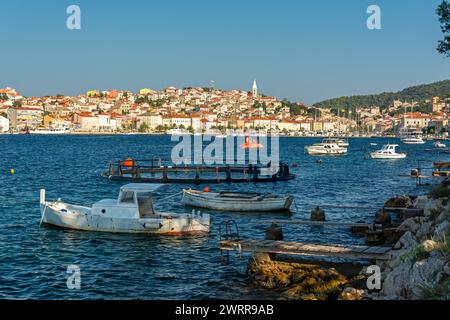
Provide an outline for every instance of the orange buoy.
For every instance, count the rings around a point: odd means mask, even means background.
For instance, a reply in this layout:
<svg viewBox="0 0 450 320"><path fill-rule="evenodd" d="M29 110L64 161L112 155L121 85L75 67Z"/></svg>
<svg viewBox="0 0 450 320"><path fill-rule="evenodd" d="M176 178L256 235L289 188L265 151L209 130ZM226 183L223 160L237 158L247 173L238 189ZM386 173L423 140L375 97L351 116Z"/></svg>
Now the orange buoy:
<svg viewBox="0 0 450 320"><path fill-rule="evenodd" d="M127 167L129 168L134 167L135 163L134 159L130 158L127 158L126 160L122 162L123 166Z"/></svg>
<svg viewBox="0 0 450 320"><path fill-rule="evenodd" d="M243 144L241 144L241 148L244 149L259 149L264 147L263 145L254 141L247 136L245 139L245 143Z"/></svg>
<svg viewBox="0 0 450 320"><path fill-rule="evenodd" d="M210 192L210 188L208 187L206 187L202 190L207 193Z"/></svg>

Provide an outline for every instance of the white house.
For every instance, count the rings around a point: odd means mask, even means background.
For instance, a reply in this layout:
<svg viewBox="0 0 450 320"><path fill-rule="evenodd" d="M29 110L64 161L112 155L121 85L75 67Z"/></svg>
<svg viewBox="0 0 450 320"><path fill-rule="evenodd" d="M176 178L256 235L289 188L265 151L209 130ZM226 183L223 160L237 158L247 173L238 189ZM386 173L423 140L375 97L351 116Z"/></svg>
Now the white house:
<svg viewBox="0 0 450 320"><path fill-rule="evenodd" d="M2 116L0 116L0 132L8 132L9 130L9 120L6 118Z"/></svg>

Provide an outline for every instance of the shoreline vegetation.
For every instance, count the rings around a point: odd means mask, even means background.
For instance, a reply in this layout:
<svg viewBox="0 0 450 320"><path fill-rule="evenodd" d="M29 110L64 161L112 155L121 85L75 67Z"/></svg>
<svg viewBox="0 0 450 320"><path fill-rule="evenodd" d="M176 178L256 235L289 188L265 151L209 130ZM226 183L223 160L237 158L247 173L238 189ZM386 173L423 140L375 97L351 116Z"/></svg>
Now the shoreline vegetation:
<svg viewBox="0 0 450 320"><path fill-rule="evenodd" d="M397 227L391 240L391 260L377 263L381 270L381 290L367 290L367 281L371 273L367 274L367 266L355 264L330 263L313 261L288 261L276 258L272 259L269 255L256 254L250 259L247 269L250 286L273 291L278 294L280 300L450 300L450 180L446 180L434 188L429 194L410 198L410 207L423 210L423 216L409 218L405 220ZM401 199L408 199L405 195Z"/></svg>

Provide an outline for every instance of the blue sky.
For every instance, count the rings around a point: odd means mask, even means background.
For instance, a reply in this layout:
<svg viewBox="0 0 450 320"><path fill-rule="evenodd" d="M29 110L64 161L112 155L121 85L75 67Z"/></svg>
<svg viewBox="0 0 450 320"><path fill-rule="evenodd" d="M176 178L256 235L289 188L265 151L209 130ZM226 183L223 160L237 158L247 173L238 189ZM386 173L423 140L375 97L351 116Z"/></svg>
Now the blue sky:
<svg viewBox="0 0 450 320"><path fill-rule="evenodd" d="M435 10L441 0L324 0L320 1L286 0L191 0L140 0L117 1L95 0L70 1L62 0L0 0L0 56L2 63L0 71L0 87L13 86L25 95L76 94L92 89L127 89L135 91L141 88L161 89L168 86L208 86L213 79L220 88L249 90L255 77L261 92L283 98L310 103L337 96L395 91L413 85L432 82L450 78L450 59L445 59L436 52L437 41L442 38ZM82 30L68 30L66 26L66 8L72 4L80 5L82 15ZM372 4L380 6L382 13L382 30L367 30L367 7Z"/></svg>

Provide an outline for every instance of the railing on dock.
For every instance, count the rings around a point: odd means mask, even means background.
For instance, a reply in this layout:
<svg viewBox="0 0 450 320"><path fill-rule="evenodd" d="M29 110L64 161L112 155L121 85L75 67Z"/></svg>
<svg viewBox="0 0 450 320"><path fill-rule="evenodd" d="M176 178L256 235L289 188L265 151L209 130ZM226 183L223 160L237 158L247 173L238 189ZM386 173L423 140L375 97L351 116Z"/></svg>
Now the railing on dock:
<svg viewBox="0 0 450 320"><path fill-rule="evenodd" d="M239 182L269 182L284 181L294 179L296 175L290 174L288 164L282 164L279 168L279 170L271 175L263 174L263 167L251 164L245 165L182 165L170 164L161 159L140 160L132 159L110 162L108 171L102 174L112 180L116 180L140 182L177 183L219 183L224 182L228 183ZM179 175L184 174L184 176Z"/></svg>

